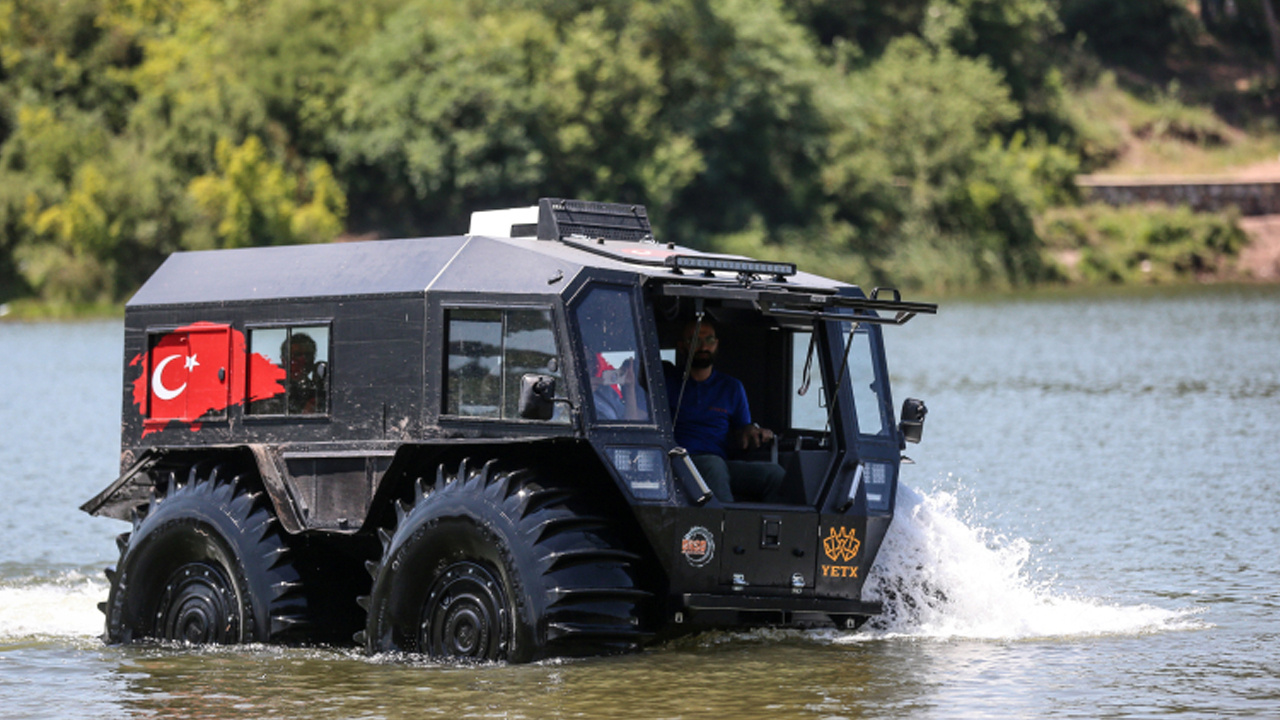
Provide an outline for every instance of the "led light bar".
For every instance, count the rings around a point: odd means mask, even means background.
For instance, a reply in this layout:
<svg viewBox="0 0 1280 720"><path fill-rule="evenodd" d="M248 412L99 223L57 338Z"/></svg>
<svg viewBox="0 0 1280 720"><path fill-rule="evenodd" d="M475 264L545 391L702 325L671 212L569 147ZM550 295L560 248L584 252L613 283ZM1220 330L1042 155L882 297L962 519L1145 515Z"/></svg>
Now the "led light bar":
<svg viewBox="0 0 1280 720"><path fill-rule="evenodd" d="M698 255L670 255L665 258L664 264L677 272L688 270L702 271L708 273L717 271L766 275L770 275L779 278L796 275L797 269L796 264Z"/></svg>

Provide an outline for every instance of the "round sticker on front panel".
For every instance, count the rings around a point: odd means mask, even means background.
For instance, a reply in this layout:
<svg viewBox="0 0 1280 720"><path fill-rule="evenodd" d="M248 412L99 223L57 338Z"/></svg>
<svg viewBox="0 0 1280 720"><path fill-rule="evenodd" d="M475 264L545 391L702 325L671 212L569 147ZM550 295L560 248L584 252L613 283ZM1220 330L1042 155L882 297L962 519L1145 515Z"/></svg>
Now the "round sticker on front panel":
<svg viewBox="0 0 1280 720"><path fill-rule="evenodd" d="M694 526L683 536L681 544L681 552L692 567L703 567L710 563L714 557L715 551L714 537L710 530L701 526Z"/></svg>

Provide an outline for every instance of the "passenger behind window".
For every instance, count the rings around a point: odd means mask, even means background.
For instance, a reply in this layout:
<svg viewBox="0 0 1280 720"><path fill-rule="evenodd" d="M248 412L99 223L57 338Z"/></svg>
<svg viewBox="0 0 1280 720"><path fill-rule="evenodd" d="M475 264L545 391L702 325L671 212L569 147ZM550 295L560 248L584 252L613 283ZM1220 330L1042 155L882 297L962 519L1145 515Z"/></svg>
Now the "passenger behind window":
<svg viewBox="0 0 1280 720"><path fill-rule="evenodd" d="M595 353L596 367L590 378L597 419L602 420L648 420L648 400L646 391L638 383L635 371L635 358L628 358L623 361L621 368L615 369L601 353Z"/></svg>
<svg viewBox="0 0 1280 720"><path fill-rule="evenodd" d="M326 363L316 363L317 346L315 340L304 332L293 332L281 350L281 355L289 358L288 379L288 414L312 414L326 412L326 397L324 377L327 370Z"/></svg>
<svg viewBox="0 0 1280 720"><path fill-rule="evenodd" d="M582 336L582 357L590 384L596 420L603 422L651 422L651 417L643 366L638 361L638 332L633 318L630 292L624 288L598 287L592 289L575 310Z"/></svg>
<svg viewBox="0 0 1280 720"><path fill-rule="evenodd" d="M258 416L323 414L327 412L328 358L328 327L309 326L298 328L258 328L249 330L249 351L283 371L279 394L255 400L246 409L247 414Z"/></svg>

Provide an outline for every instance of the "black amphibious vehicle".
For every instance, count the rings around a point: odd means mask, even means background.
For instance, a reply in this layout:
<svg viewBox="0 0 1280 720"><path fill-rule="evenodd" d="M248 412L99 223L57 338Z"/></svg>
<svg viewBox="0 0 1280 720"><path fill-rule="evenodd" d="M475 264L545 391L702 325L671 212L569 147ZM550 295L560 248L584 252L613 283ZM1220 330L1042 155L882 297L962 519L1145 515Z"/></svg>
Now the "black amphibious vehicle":
<svg viewBox="0 0 1280 720"><path fill-rule="evenodd" d="M925 406L909 399L895 421L880 329L936 308L797 271L792 264L708 254L655 241L644 207L543 198L537 207L475 213L470 234L461 236L183 253L172 255L126 305L121 475L82 509L129 522L105 607L107 641L361 643L368 650L519 662L550 656L617 652L702 628L826 623L852 629L881 608L862 599L862 587L893 515L901 449L919 437ZM681 392L689 366L675 352L683 327L713 321L723 352L715 367L743 381L755 421L776 431L776 441L747 455L785 468L785 501L716 497L674 435L670 398ZM618 413L624 372L638 387L626 413Z"/></svg>

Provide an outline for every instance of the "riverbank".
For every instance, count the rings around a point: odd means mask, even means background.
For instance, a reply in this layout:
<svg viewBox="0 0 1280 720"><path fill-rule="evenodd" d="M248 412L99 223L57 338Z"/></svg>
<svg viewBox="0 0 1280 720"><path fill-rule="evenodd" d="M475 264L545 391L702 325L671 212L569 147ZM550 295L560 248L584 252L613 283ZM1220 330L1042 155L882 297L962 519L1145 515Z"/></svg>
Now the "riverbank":
<svg viewBox="0 0 1280 720"><path fill-rule="evenodd" d="M1240 254L1238 268L1242 275L1259 282L1280 282L1280 214L1246 217L1241 220L1241 227L1250 236L1250 243ZM1237 178L1244 181L1280 181L1280 158L1271 161L1258 163L1243 168L1233 175Z"/></svg>
<svg viewBox="0 0 1280 720"><path fill-rule="evenodd" d="M124 303L69 304L45 302L34 298L21 298L5 303L0 303L0 322L65 321L124 318Z"/></svg>
<svg viewBox="0 0 1280 720"><path fill-rule="evenodd" d="M1196 197L1202 211L1218 211L1234 205L1243 213L1237 225L1248 236L1248 242L1238 253L1235 262L1224 263L1213 272L1197 277L1196 282L1280 282L1280 212L1271 201L1275 186L1280 185L1280 157L1207 174L1129 173L1121 174L1103 173L1081 177L1078 182L1086 195L1121 206L1125 193L1114 190L1134 189L1129 202L1139 204L1153 198ZM1252 213L1233 201L1234 195L1223 188L1235 190L1237 195L1245 189L1254 188L1259 196L1244 198L1246 207L1256 208ZM1145 190L1145 195L1135 189Z"/></svg>
<svg viewBox="0 0 1280 720"><path fill-rule="evenodd" d="M1250 236L1250 243L1240 253L1237 264L1237 270L1242 277L1257 282L1280 282L1280 215L1266 215L1241 219L1241 228Z"/></svg>
<svg viewBox="0 0 1280 720"><path fill-rule="evenodd" d="M1065 270L1065 280L1015 288L973 287L932 294L938 299L1015 295L1042 293L1056 295L1096 291L1101 288L1227 284L1280 284L1280 214L1239 217L1236 224L1247 238L1233 256L1220 257L1207 264L1205 270L1172 279L1167 274L1134 273L1127 275L1113 272L1111 280L1086 279L1071 270L1082 258L1081 250L1074 247L1056 250L1046 245L1047 261L1053 261ZM0 304L0 322L67 321L75 320L124 318L124 303L96 303L74 304L45 302L34 298L21 298ZM1280 181L1280 160L1243 167L1238 171L1216 177L1245 181ZM1161 176L1134 175L1130 176L1109 176L1124 181L1158 182ZM1206 180L1192 178L1192 184L1203 184ZM805 268L804 257L799 257L800 265ZM820 268L809 267L810 271L823 272Z"/></svg>

